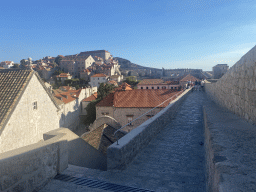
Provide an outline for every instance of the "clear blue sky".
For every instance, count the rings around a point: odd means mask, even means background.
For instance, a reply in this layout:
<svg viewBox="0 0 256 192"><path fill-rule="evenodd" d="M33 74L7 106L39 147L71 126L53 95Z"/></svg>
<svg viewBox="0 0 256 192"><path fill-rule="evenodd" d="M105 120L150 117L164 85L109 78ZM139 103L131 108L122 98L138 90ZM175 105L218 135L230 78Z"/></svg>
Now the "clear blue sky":
<svg viewBox="0 0 256 192"><path fill-rule="evenodd" d="M256 44L256 0L250 0L87 0L57 1L53 0L35 1L10 1L1 1L0 10L0 61L11 60L18 62L22 59L30 57L34 60L47 56L51 56L75 54L85 51L104 49L109 51L115 57L122 57L140 65L159 68L200 68L204 70L211 70L213 66L219 63L226 63L231 66Z"/></svg>

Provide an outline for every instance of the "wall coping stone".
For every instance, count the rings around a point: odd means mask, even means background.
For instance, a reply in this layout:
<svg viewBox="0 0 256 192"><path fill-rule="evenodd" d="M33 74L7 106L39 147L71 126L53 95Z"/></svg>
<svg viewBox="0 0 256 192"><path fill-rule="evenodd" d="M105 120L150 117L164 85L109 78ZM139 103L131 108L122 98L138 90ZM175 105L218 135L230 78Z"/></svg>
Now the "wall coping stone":
<svg viewBox="0 0 256 192"><path fill-rule="evenodd" d="M206 174L207 182L207 191L229 192L242 191L250 192L256 190L256 184L255 180L256 176L256 150L255 146L256 142L256 126L249 123L245 120L232 113L226 109L216 104L212 101L208 100L204 107L205 138L206 164L207 176Z"/></svg>

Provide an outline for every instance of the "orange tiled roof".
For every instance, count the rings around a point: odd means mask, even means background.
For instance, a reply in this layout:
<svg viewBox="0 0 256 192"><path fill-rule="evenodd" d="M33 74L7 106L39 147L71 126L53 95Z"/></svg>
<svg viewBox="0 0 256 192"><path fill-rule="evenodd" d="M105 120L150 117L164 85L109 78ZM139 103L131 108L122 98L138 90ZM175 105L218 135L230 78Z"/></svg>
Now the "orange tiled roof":
<svg viewBox="0 0 256 192"><path fill-rule="evenodd" d="M116 81L112 80L108 81L109 83L114 85L117 86L118 85Z"/></svg>
<svg viewBox="0 0 256 192"><path fill-rule="evenodd" d="M161 89L157 90L155 89L147 90L143 90L135 89L137 90L121 91L116 91L115 93L111 93L100 102L96 105L99 106L112 106L120 108L151 108L155 107L171 97L178 93L181 93L181 91L173 90L165 90ZM168 105L170 101L165 103L160 107L165 107Z"/></svg>
<svg viewBox="0 0 256 192"><path fill-rule="evenodd" d="M97 92L95 93L89 97L82 100L83 101L92 101L96 100L98 95L97 96Z"/></svg>
<svg viewBox="0 0 256 192"><path fill-rule="evenodd" d="M161 79L143 79L142 81L137 84L140 85L144 85L149 84L147 85L161 84L165 82Z"/></svg>
<svg viewBox="0 0 256 192"><path fill-rule="evenodd" d="M99 102L96 106L113 106L114 96L115 93L110 93L110 94L106 96L103 100Z"/></svg>
<svg viewBox="0 0 256 192"><path fill-rule="evenodd" d="M107 75L103 74L96 74L91 77L107 77Z"/></svg>
<svg viewBox="0 0 256 192"><path fill-rule="evenodd" d="M84 69L83 72L90 72L92 71L88 69Z"/></svg>
<svg viewBox="0 0 256 192"><path fill-rule="evenodd" d="M179 83L179 81L167 81L165 82L169 85L178 85Z"/></svg>
<svg viewBox="0 0 256 192"><path fill-rule="evenodd" d="M125 82L120 85L119 86L116 90L132 90L132 89L131 85L130 85Z"/></svg>
<svg viewBox="0 0 256 192"><path fill-rule="evenodd" d="M188 75L181 79L180 81L184 82L185 80L186 82L189 81L195 82L196 80L199 81L199 79L189 74Z"/></svg>
<svg viewBox="0 0 256 192"><path fill-rule="evenodd" d="M79 98L79 97L81 90L81 89L77 90L70 90L66 92L58 93L60 94L58 94L54 96L59 99L66 104L67 103L68 103L75 100L75 99Z"/></svg>

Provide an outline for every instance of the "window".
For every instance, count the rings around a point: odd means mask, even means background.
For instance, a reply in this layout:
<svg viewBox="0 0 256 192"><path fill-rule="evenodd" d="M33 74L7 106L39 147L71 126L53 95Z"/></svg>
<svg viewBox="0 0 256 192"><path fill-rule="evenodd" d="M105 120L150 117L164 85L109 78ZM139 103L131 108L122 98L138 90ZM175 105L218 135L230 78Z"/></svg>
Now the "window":
<svg viewBox="0 0 256 192"><path fill-rule="evenodd" d="M173 87L170 88L173 89Z"/></svg>
<svg viewBox="0 0 256 192"><path fill-rule="evenodd" d="M103 112L100 114L105 115L109 115L109 112Z"/></svg>
<svg viewBox="0 0 256 192"><path fill-rule="evenodd" d="M165 85L163 88L162 86L162 89L166 89Z"/></svg>
<svg viewBox="0 0 256 192"><path fill-rule="evenodd" d="M132 126L131 122L133 118L132 116L127 116L127 123L131 123L127 126Z"/></svg>
<svg viewBox="0 0 256 192"><path fill-rule="evenodd" d="M159 89L159 87L156 88Z"/></svg>
<svg viewBox="0 0 256 192"><path fill-rule="evenodd" d="M99 78L98 79L99 81Z"/></svg>
<svg viewBox="0 0 256 192"><path fill-rule="evenodd" d="M37 101L32 103L33 107L33 110L37 110Z"/></svg>
<svg viewBox="0 0 256 192"><path fill-rule="evenodd" d="M145 88L148 89L148 87Z"/></svg>
<svg viewBox="0 0 256 192"><path fill-rule="evenodd" d="M140 88L143 89L143 87Z"/></svg>
<svg viewBox="0 0 256 192"><path fill-rule="evenodd" d="M177 87L174 88L177 89Z"/></svg>
<svg viewBox="0 0 256 192"><path fill-rule="evenodd" d="M154 87L151 88L154 89Z"/></svg>

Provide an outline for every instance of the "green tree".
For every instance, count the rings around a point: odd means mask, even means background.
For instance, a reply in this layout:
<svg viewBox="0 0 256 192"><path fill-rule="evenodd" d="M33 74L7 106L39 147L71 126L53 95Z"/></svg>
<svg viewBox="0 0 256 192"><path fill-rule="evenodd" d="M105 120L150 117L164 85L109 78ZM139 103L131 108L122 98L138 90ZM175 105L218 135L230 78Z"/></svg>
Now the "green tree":
<svg viewBox="0 0 256 192"><path fill-rule="evenodd" d="M108 95L114 88L114 85L112 84L107 84L101 83L100 85L97 94L98 92L98 99L102 100L102 99Z"/></svg>
<svg viewBox="0 0 256 192"><path fill-rule="evenodd" d="M99 100L95 100L93 101L92 101L87 105L86 110L87 112L83 120L83 123L86 125L88 125L94 122L96 118L96 104L97 104L101 101Z"/></svg>
<svg viewBox="0 0 256 192"><path fill-rule="evenodd" d="M105 84L101 83L98 90L98 96L96 100L89 103L86 108L87 113L83 121L85 125L88 125L94 122L96 118L96 104L97 104L105 97L114 89L114 87L113 85Z"/></svg>
<svg viewBox="0 0 256 192"><path fill-rule="evenodd" d="M125 78L127 79L123 82L125 82L129 84L130 85L135 86L140 82L138 81L137 81L135 76L130 76Z"/></svg>
<svg viewBox="0 0 256 192"><path fill-rule="evenodd" d="M24 59L23 58L20 62L20 67L23 68L24 68L26 64L26 60Z"/></svg>
<svg viewBox="0 0 256 192"><path fill-rule="evenodd" d="M58 68L54 71L53 75L58 75L62 73L65 73L59 68Z"/></svg>
<svg viewBox="0 0 256 192"><path fill-rule="evenodd" d="M62 58L59 54L55 59L55 61L54 62L59 66L62 59Z"/></svg>
<svg viewBox="0 0 256 192"><path fill-rule="evenodd" d="M15 63L14 66L10 67L13 68L19 68L19 64Z"/></svg>

